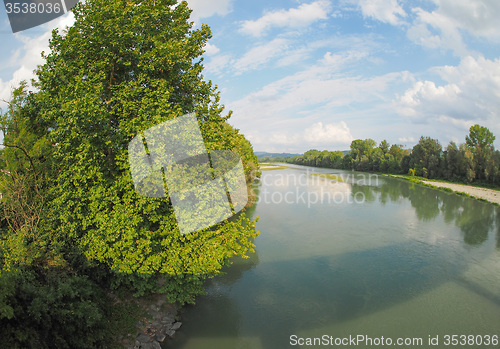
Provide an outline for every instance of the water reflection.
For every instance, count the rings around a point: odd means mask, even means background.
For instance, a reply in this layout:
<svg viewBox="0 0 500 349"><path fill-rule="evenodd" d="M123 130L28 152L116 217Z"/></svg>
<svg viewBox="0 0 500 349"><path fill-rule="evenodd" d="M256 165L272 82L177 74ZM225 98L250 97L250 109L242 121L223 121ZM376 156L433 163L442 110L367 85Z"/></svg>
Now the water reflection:
<svg viewBox="0 0 500 349"><path fill-rule="evenodd" d="M500 248L500 207L497 207L495 213L496 211L496 218L497 236L497 241L496 246L499 250Z"/></svg>
<svg viewBox="0 0 500 349"><path fill-rule="evenodd" d="M463 233L463 241L469 245L480 245L487 241L489 232L497 226L497 236L500 228L499 208L493 205L473 199L429 188L413 183L397 179L389 178L381 178L381 186L368 186L352 184L352 195L356 195L356 193L362 193L366 198L367 203L373 202L378 198L380 203L384 205L388 202L401 203L401 199L407 199L411 204L415 211L416 217L422 221L431 221L442 215L445 222L458 226ZM497 237L497 248L499 246Z"/></svg>
<svg viewBox="0 0 500 349"><path fill-rule="evenodd" d="M168 348L181 348L185 346L188 341L193 339L191 335L186 335L193 331L196 331L196 336L203 338L211 337L215 338L230 337L237 338L240 334L240 326L241 318L240 311L237 304L229 295L232 285L242 278L244 273L249 271L259 264L257 253L252 253L249 259L236 258L230 268L225 268L222 275L210 281L207 286L208 294L198 298L196 306L186 306L181 312L184 324L182 331L178 331L175 340L170 339L165 341L162 346ZM205 349L210 347L204 344Z"/></svg>

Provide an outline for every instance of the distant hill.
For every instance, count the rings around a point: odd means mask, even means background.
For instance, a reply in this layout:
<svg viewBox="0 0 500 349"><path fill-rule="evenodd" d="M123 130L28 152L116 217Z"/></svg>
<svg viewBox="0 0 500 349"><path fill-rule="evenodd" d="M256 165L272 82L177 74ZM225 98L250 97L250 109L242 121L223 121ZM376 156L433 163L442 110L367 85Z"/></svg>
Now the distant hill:
<svg viewBox="0 0 500 349"><path fill-rule="evenodd" d="M259 152L254 152L258 159L269 158L278 158L276 157L283 158L289 158L294 156L303 155L301 154L283 153L277 153Z"/></svg>

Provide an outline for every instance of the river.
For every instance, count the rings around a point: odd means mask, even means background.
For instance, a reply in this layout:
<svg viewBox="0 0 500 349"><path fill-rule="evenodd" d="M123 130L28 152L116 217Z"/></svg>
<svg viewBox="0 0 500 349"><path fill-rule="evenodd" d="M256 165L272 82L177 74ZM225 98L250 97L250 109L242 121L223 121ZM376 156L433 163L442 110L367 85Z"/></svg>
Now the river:
<svg viewBox="0 0 500 349"><path fill-rule="evenodd" d="M491 204L425 187L399 179L346 171L296 166L292 168L264 172L256 189L260 199L248 214L261 217L256 228L262 233L255 240L256 252L247 259L236 259L225 275L207 282L207 295L199 297L196 305L186 307L182 313L183 325L174 338L163 344L164 348L185 349L274 349L304 347L317 343L316 347L397 348L500 348L494 336L500 336L500 208ZM321 174L335 174L328 178Z"/></svg>

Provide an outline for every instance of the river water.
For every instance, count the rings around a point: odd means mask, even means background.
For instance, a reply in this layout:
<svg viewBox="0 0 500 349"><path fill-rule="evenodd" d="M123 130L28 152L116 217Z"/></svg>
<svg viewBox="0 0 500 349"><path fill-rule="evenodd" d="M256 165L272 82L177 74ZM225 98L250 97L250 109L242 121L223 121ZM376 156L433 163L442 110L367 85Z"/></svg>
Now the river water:
<svg viewBox="0 0 500 349"><path fill-rule="evenodd" d="M262 233L255 240L256 252L247 259L236 259L225 275L207 282L207 295L199 297L195 306L186 307L182 314L183 326L176 334L176 338L163 344L164 348L187 349L274 349L315 346L333 348L500 348L494 337L500 335L500 208L490 204L425 187L399 179L346 171L296 166L291 169L264 171L256 190L260 199L248 214L261 217L256 228ZM320 174L335 174L328 179Z"/></svg>

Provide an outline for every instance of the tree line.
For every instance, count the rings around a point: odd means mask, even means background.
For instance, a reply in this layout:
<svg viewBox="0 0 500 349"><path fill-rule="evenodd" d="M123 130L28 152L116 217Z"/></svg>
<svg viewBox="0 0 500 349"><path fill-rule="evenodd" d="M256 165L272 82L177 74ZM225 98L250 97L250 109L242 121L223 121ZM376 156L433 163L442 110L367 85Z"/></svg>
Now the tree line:
<svg viewBox="0 0 500 349"><path fill-rule="evenodd" d="M309 150L302 155L280 160L285 162L302 165L350 170L399 174L406 174L433 179L441 179L468 183L477 182L487 184L500 185L500 151L495 149L493 145L495 137L488 128L476 124L469 129L469 133L465 138L465 142L458 145L452 140L444 149L437 139L422 136L419 141L411 150L405 149L402 145L396 144L390 145L385 139L378 144L372 139L356 140L352 141L349 151L345 154L340 151L329 151Z"/></svg>
<svg viewBox="0 0 500 349"><path fill-rule="evenodd" d="M233 150L241 156L247 184L251 183L259 165L249 141L227 122L232 113L225 113L216 86L203 79L202 53L212 33L206 24L194 30L187 3L174 0L117 1L89 0L74 6L75 24L63 32L53 31L49 53L44 54L44 63L36 71L35 92L28 92L25 82L14 90L8 108L0 116L0 127L4 137L0 157L0 327L2 347L15 348L111 348L115 334L124 329L123 319L126 312L114 304L131 304L129 295L144 296L162 293L174 304L194 303L196 295L204 292L204 280L218 274L234 255L245 257L254 249L253 239L258 235L254 222L243 213L210 227L185 235L180 234L173 206L169 198L144 197L135 191L128 159L128 144L135 136L154 126L182 115L194 112L207 150ZM131 319L133 330L138 319ZM203 214L201 204L197 213Z"/></svg>

